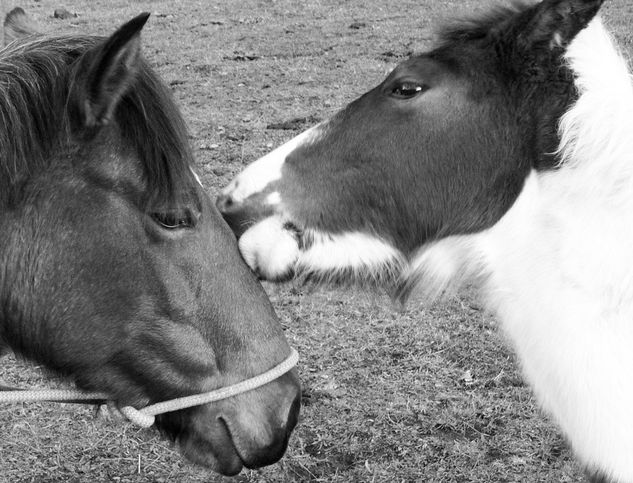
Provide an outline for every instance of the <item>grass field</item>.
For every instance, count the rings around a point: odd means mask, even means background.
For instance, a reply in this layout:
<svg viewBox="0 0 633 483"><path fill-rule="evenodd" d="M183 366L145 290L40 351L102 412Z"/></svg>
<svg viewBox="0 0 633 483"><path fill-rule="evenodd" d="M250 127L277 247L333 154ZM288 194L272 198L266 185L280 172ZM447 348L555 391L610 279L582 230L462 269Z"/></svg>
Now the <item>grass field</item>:
<svg viewBox="0 0 633 483"><path fill-rule="evenodd" d="M234 480L244 482L583 482L583 474L554 425L539 411L493 318L481 311L471 293L442 306L401 308L379 293L355 291L313 291L301 287L265 285L290 339L301 355L299 370L304 389L302 416L285 458L279 464L257 471L246 471ZM156 1L68 0L64 3L26 0L21 4L47 32L109 33L122 22L143 10L154 13L143 35L144 53L170 86L188 122L200 174L213 197L246 164L318 120L324 118L377 83L401 59L428 46L437 20L456 12L481 8L483 2L468 0L326 0ZM0 482L101 482L226 481L221 477L187 463L153 432L95 418L92 409L67 405L31 404L0 407ZM603 15L628 54L633 54L633 4L628 0L608 0ZM54 384L38 369L8 357L0 365L0 380L12 385L41 386ZM63 6L79 16L62 21L51 17L54 9ZM7 0L4 8L18 5L14 0Z"/></svg>

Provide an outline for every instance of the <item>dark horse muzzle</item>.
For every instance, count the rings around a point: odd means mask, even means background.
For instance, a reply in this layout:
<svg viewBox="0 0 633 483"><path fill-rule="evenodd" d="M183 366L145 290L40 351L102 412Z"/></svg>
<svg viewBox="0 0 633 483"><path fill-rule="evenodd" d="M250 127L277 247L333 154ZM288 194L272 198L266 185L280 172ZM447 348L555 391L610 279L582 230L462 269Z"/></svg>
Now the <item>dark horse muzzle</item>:
<svg viewBox="0 0 633 483"><path fill-rule="evenodd" d="M239 473L243 467L254 469L275 463L282 457L287 447L290 435L298 420L301 396L299 382L295 372L291 371L254 392L247 392L219 402L158 416L157 427L174 437L183 454L192 461L225 475L234 475Z"/></svg>

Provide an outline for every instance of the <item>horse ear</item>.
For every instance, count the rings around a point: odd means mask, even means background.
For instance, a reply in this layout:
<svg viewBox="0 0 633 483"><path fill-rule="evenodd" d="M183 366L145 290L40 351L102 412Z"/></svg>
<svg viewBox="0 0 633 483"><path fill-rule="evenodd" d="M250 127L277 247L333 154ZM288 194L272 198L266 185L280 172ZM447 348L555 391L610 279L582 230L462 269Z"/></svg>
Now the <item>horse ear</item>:
<svg viewBox="0 0 633 483"><path fill-rule="evenodd" d="M9 12L5 17L4 24L4 37L3 41L4 45L8 45L11 42L19 38L25 37L39 33L39 30L32 19L30 18L22 8L16 7Z"/></svg>
<svg viewBox="0 0 633 483"><path fill-rule="evenodd" d="M111 36L107 40L85 53L79 60L76 67L74 84L70 100L71 118L83 128L91 128L106 125L111 119L119 102L133 83L140 68L140 33L150 14L143 13L123 25Z"/></svg>
<svg viewBox="0 0 633 483"><path fill-rule="evenodd" d="M515 44L522 50L528 51L536 49L542 51L544 48L551 51L565 49L578 33L585 28L598 12L604 0L544 0L526 12L526 16L520 16L512 29L516 39Z"/></svg>

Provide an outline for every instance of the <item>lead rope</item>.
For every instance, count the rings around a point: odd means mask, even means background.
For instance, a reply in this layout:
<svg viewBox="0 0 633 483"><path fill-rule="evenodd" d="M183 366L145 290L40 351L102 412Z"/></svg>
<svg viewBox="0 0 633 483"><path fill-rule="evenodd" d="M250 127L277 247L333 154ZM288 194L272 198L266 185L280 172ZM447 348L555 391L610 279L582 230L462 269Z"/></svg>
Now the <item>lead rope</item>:
<svg viewBox="0 0 633 483"><path fill-rule="evenodd" d="M161 402L139 409L129 406L118 409L131 423L143 428L149 428L154 424L156 415L188 408L213 402L224 399L255 389L275 380L292 369L297 364L299 356L296 350L291 348L291 352L287 359L266 372L254 377L226 387L221 388L205 393L177 398L172 400ZM76 389L58 390L22 390L0 391L0 403L33 402L41 401L58 402L94 402L105 401L109 399L108 395L103 393L88 393Z"/></svg>

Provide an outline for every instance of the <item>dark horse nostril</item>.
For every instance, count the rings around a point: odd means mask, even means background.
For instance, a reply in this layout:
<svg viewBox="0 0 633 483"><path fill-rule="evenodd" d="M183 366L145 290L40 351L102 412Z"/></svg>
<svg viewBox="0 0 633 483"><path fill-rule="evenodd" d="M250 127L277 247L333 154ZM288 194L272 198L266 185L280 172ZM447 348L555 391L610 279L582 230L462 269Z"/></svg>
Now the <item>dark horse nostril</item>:
<svg viewBox="0 0 633 483"><path fill-rule="evenodd" d="M294 397L286 415L280 415L283 420L279 420L268 429L271 435L271 439L270 444L257 450L252 452L244 463L247 468L253 469L258 468L272 464L282 458L287 448L290 437L298 421L299 417L301 402L301 391L296 376L292 376L292 381L291 389L294 393Z"/></svg>
<svg viewBox="0 0 633 483"><path fill-rule="evenodd" d="M224 194L219 196L218 196L216 200L216 206L221 213L223 213L229 210L233 207L234 203L232 196L228 194Z"/></svg>
<svg viewBox="0 0 633 483"><path fill-rule="evenodd" d="M289 412L288 417L286 424L286 432L288 437L297 424L300 411L301 401L301 392L299 392L293 401Z"/></svg>
<svg viewBox="0 0 633 483"><path fill-rule="evenodd" d="M286 451L291 433L298 421L300 402L300 395L293 403L288 416L285 426L276 428L272 430L273 438L273 442L265 448L261 448L257 453L250 456L249 460L244 462L245 466L250 469L254 469L273 464L280 460Z"/></svg>
<svg viewBox="0 0 633 483"><path fill-rule="evenodd" d="M244 199L236 199L230 194L222 194L217 197L215 203L218 210L238 239L252 226L259 221L273 214L274 210L272 206L261 202L262 197L267 196L264 192Z"/></svg>

